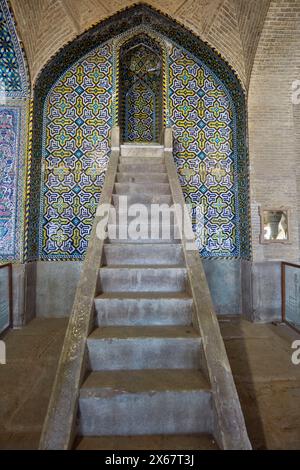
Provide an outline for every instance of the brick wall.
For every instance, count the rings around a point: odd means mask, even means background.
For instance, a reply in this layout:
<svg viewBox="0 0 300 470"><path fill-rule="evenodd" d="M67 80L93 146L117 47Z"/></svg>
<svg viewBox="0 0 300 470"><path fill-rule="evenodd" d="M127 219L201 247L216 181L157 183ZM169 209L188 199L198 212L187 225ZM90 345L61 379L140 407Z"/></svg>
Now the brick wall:
<svg viewBox="0 0 300 470"><path fill-rule="evenodd" d="M296 146L295 150L296 168L297 191L298 214L298 227L299 245L300 243L300 104L293 106L294 116L294 122L295 142ZM300 81L300 67L298 70L297 76L298 76ZM300 245L299 248L300 250Z"/></svg>
<svg viewBox="0 0 300 470"><path fill-rule="evenodd" d="M250 160L253 254L255 261L281 259L293 261L299 261L299 179L297 141L297 134L299 143L299 109L294 109L291 98L291 84L297 77L297 66L300 62L300 50L298 46L300 35L300 2L295 0L272 0L270 6L258 46L251 77L249 92L249 138ZM291 208L291 245L278 244L264 245L259 244L260 223L258 213L259 205L274 207L284 206Z"/></svg>

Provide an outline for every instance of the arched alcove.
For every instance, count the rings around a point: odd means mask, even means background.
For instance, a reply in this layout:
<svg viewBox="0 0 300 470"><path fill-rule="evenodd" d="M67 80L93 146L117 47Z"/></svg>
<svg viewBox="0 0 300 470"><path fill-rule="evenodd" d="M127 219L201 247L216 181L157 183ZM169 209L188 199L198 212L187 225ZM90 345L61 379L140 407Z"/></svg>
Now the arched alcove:
<svg viewBox="0 0 300 470"><path fill-rule="evenodd" d="M163 44L159 97L162 105L156 127L167 124L173 127L175 140L174 155L186 201L192 204L195 216L197 207L201 202L205 209L204 223L207 235L201 255L208 258L250 258L248 182L245 95L237 77L227 63L204 42L171 19L144 5L137 5L109 18L77 38L58 53L43 70L35 85L33 150L34 170L31 187L30 212L31 227L29 234L30 259L82 259L86 248L90 227L105 175L105 166L109 159L110 130L113 123L123 122L124 139L128 138L124 116L126 112L126 93L121 85L124 72L119 62L120 53L131 57L141 48L157 57ZM100 116L91 114L93 101L100 106L105 127L100 133L95 129L93 141L93 122ZM102 158L104 163L101 176L91 172L91 153L96 162ZM79 214L75 214L73 201L77 198L81 199ZM65 176L58 169L62 162L66 171ZM93 197L94 202L87 212L83 212ZM68 112L68 99L72 106ZM128 80L128 90L133 89Z"/></svg>
<svg viewBox="0 0 300 470"><path fill-rule="evenodd" d="M163 109L162 90L163 74L162 51L159 45L146 34L138 34L121 46L119 53L120 68L119 91L120 95L119 104L119 119L123 141L128 142L159 142L161 137Z"/></svg>

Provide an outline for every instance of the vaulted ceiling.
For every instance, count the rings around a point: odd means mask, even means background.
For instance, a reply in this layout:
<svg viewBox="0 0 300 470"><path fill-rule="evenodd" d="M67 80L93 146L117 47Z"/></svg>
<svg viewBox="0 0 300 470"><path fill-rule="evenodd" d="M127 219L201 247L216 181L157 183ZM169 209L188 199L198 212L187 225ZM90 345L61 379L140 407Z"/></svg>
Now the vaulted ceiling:
<svg viewBox="0 0 300 470"><path fill-rule="evenodd" d="M248 87L251 72L258 43L268 9L270 4L270 0L149 0L145 2L176 20L190 29L220 53L237 72L244 86ZM39 71L54 54L67 43L93 25L122 9L137 3L131 0L112 0L108 2L104 0L10 0L15 17L19 34L23 42L28 61L32 83L34 83Z"/></svg>

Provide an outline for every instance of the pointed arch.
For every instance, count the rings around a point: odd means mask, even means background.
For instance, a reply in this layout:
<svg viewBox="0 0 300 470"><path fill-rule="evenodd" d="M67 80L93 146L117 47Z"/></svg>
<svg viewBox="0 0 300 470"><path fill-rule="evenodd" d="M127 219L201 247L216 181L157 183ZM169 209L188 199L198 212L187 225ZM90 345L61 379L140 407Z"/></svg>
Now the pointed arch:
<svg viewBox="0 0 300 470"><path fill-rule="evenodd" d="M41 119L47 98L52 87L60 83L62 76L66 78L72 67L77 67L82 59L108 43L116 52L116 44L131 35L140 28L145 30L162 41L166 50L168 75L173 75L172 84L165 86L166 114L164 122L173 124L175 132L175 156L181 180L186 197L196 206L200 199L206 201L207 219L206 227L211 231L211 238L202 254L207 257L223 257L250 258L248 179L248 163L246 129L246 101L242 86L235 73L221 57L199 38L170 18L145 5L136 5L109 18L84 33L62 49L43 69L35 85L34 102L34 123L33 156L36 175L31 186L31 214L32 228L29 232L29 246L33 248L30 255L34 259L40 255L36 247L41 246L41 232L38 228L41 217L41 200L45 189L44 182L40 177L46 150L45 141L45 120ZM118 109L119 97L118 92L119 74L115 51L111 56L113 68L112 113L115 123L118 118ZM74 231L72 227L72 236L68 232L54 235L62 243L63 237L70 250L67 260L72 258ZM71 93L82 94L81 85L73 90L70 75ZM188 117L189 124L185 130L182 121ZM74 155L82 152L82 148L74 147ZM221 239L226 239L225 249L221 249ZM81 121L77 120L76 127L82 125ZM183 87L183 94L177 89ZM175 74L181 73L180 80ZM195 130L192 124L196 120ZM200 87L198 92L195 88Z"/></svg>
<svg viewBox="0 0 300 470"><path fill-rule="evenodd" d="M140 32L123 43L118 52L118 60L120 64L119 107L119 123L121 127L121 134L124 141L157 142L161 141L161 132L164 112L163 107L163 91L162 87L164 70L163 67L163 52L158 43L145 33Z"/></svg>

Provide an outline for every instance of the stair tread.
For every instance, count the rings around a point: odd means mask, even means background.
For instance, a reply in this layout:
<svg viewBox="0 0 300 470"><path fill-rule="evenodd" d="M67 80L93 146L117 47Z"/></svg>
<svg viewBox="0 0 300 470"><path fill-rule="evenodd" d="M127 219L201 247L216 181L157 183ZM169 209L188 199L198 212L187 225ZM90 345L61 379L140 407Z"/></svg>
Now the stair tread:
<svg viewBox="0 0 300 470"><path fill-rule="evenodd" d="M117 170L118 172L123 174L126 173L131 173L135 175L138 175L142 173L145 174L146 172L150 176L157 174L153 171L150 170L152 170L158 166L160 166L159 170L159 174L163 174L162 173L167 175L167 170L164 164L160 163L156 165L147 164L143 163L119 163ZM136 171L139 170L141 171ZM149 170L151 171L146 171Z"/></svg>
<svg viewBox="0 0 300 470"><path fill-rule="evenodd" d="M131 160L131 157L121 157L127 160L120 160L119 165L146 165L152 168L156 167L157 165L162 166L166 165L165 164L164 162L160 161L155 162L151 159L149 159L149 162L144 162L140 160L139 161L135 161L138 159L133 158L132 157L132 161L129 161L130 158Z"/></svg>
<svg viewBox="0 0 300 470"><path fill-rule="evenodd" d="M182 265L172 265L165 264L161 265L155 264L148 265L130 264L127 265L123 264L122 265L116 264L115 265L111 264L110 265L106 265L101 267L100 269L118 269L122 270L123 269L133 269L142 270L153 269L157 270L166 269L178 269L186 271L186 266Z"/></svg>
<svg viewBox="0 0 300 470"><path fill-rule="evenodd" d="M186 271L186 266L182 265L166 265L168 264L160 265L155 264L153 265L142 265L130 264L128 265L114 265L104 266L100 268L103 269L121 269L119 270L126 269L130 269L145 270L150 269L161 270L165 269L182 270Z"/></svg>
<svg viewBox="0 0 300 470"><path fill-rule="evenodd" d="M148 186L153 187L153 182L145 182L141 183L135 182L117 182L116 180L115 185L120 186L125 186L130 185L147 187ZM158 182L154 184L157 186L170 187L170 184L167 182Z"/></svg>
<svg viewBox="0 0 300 470"><path fill-rule="evenodd" d="M78 450L171 450L217 450L218 447L213 437L209 434L175 434L171 435L150 435L128 436L102 436L82 437L77 439L75 443L75 449Z"/></svg>
<svg viewBox="0 0 300 470"><path fill-rule="evenodd" d="M123 194L114 192L113 191L112 196L122 197L120 196L145 196L143 195L152 196L153 198L158 197L171 198L171 194L159 193L152 194L151 192L143 191L142 193L139 191L129 191Z"/></svg>
<svg viewBox="0 0 300 470"><path fill-rule="evenodd" d="M165 164L165 162L164 157L159 156L155 157L134 156L125 156L121 155L119 161L120 165L122 163L145 163L153 165L158 164Z"/></svg>
<svg viewBox="0 0 300 470"><path fill-rule="evenodd" d="M160 157L155 157L153 158L157 158L158 161L154 161L151 157L140 157L140 161L138 162L140 163L136 163L137 165L156 166L154 165L164 166L166 165L164 160ZM126 163L121 160L119 160L118 164L121 165L135 165L135 164L134 160L138 158L139 158L139 157L123 156L120 158L125 158L127 159L132 158L132 162L130 163Z"/></svg>
<svg viewBox="0 0 300 470"><path fill-rule="evenodd" d="M200 335L198 331L191 326L171 325L155 326L148 325L144 326L107 326L93 329L87 340L116 339L126 339L149 338L163 338L168 339L172 338L195 339L200 339Z"/></svg>
<svg viewBox="0 0 300 470"><path fill-rule="evenodd" d="M161 228L164 226L162 222L160 221L157 223L151 223L147 221L148 222L144 222L146 226L147 223L147 230L149 233L149 229L152 227L158 228L157 227ZM131 222L130 219L128 222L123 224L111 222L108 222L108 225L112 227L114 226L117 227L126 227L130 226ZM178 224L175 222L169 224L171 230L178 230ZM126 214L127 214L126 210L120 213ZM136 217L136 215L130 216L128 214L128 217ZM116 210L117 214L121 212L118 210ZM151 214L147 214L148 218L150 215Z"/></svg>
<svg viewBox="0 0 300 470"><path fill-rule="evenodd" d="M145 155L145 152L142 156L141 154L136 155L134 154L120 155L120 160L118 161L122 161L123 159L127 159L138 160L141 162L151 162L155 163L157 161L156 160L160 162L165 163L165 159L162 153L159 153L155 155L150 155L146 153Z"/></svg>
<svg viewBox="0 0 300 470"><path fill-rule="evenodd" d="M80 391L80 398L89 397L92 391L97 394L97 390L103 393L103 389L106 389L106 396L108 396L108 388L115 394L121 394L125 392L132 393L140 393L154 391L177 391L179 392L199 390L211 391L210 386L202 371L198 369L143 369L141 370L119 370L97 371L91 372L86 379L83 384Z"/></svg>
<svg viewBox="0 0 300 470"><path fill-rule="evenodd" d="M188 293L184 292L106 292L108 293L103 293L97 296L95 299L152 299L150 300L157 299L184 299L192 301L192 297Z"/></svg>
<svg viewBox="0 0 300 470"><path fill-rule="evenodd" d="M164 147L163 145L158 142L153 142L143 141L135 142L129 141L125 141L120 145L121 149L124 148L132 147L133 148L143 147L149 148L153 147L154 148L159 148L163 149Z"/></svg>
<svg viewBox="0 0 300 470"><path fill-rule="evenodd" d="M117 172L117 176L120 176L121 173L123 177L125 175L132 176L132 172L127 172L121 171L123 172ZM142 176L146 173L142 172L138 173L139 172L135 172L134 175L135 176ZM151 171L151 176L152 174L154 178L157 175L161 175L161 172L156 172L158 173L152 172ZM169 185L169 182L164 183Z"/></svg>
<svg viewBox="0 0 300 470"><path fill-rule="evenodd" d="M158 169L160 174L167 174L166 168L161 165L155 165L135 164L120 163L118 167L118 173L130 173L134 175L141 174L139 173L147 174L150 176L154 176L156 173L150 170L153 168L157 168L157 166L161 166L162 167ZM138 171L136 170L141 170L142 168L142 171Z"/></svg>
<svg viewBox="0 0 300 470"><path fill-rule="evenodd" d="M128 244L119 242L121 243L116 243L112 245L108 243L105 243L104 245L104 249L107 247L109 247L109 249L115 249L119 247L124 247L125 250L128 246ZM144 248L151 247L154 249L157 249L157 244L149 243L144 243L143 245L139 244L137 244L137 248L143 250ZM177 243L171 243L166 246L169 248L173 248L177 250L183 248Z"/></svg>
<svg viewBox="0 0 300 470"><path fill-rule="evenodd" d="M159 148L163 149L164 147L161 143L157 142L141 141L137 142L131 141L125 141L120 145L121 149L130 147L135 148L142 147L149 148L153 147L154 148Z"/></svg>
<svg viewBox="0 0 300 470"><path fill-rule="evenodd" d="M171 195L171 190L169 184L165 183L160 184L153 182L136 183L134 182L128 182L126 183L115 183L115 190L114 194L124 195L129 194L136 194L142 192L142 194L146 194L153 195L151 194L164 195Z"/></svg>
<svg viewBox="0 0 300 470"><path fill-rule="evenodd" d="M180 239L171 239L155 238L157 239L149 238L141 238L138 240L121 239L121 243L123 244L136 246L137 245L149 245L149 243L145 240L151 240L153 245L154 244L159 246L162 245L166 245L168 246L172 244L177 243L178 245L182 242L181 241ZM108 243L111 245L116 245L117 243L118 242L113 239L108 238Z"/></svg>

